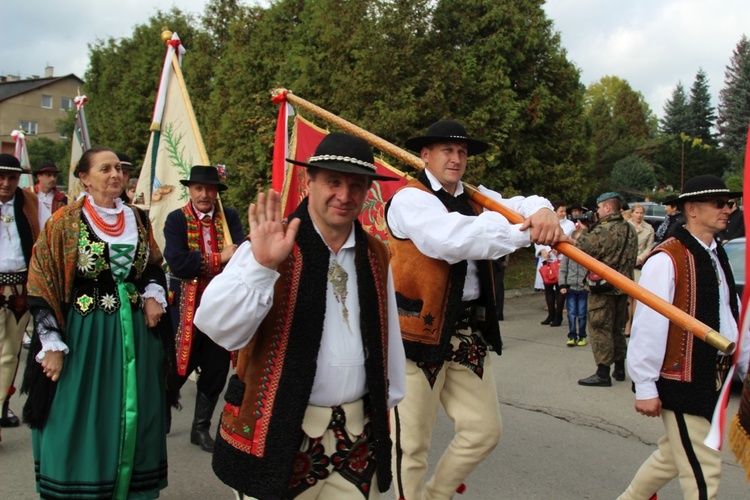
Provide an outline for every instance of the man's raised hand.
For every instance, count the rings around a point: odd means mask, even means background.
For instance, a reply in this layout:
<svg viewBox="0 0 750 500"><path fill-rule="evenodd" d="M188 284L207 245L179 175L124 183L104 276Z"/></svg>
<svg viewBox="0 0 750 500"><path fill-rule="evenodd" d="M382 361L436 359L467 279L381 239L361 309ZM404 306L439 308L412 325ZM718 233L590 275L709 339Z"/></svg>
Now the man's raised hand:
<svg viewBox="0 0 750 500"><path fill-rule="evenodd" d="M262 192L258 194L257 202L248 207L248 219L250 230L250 238L253 254L257 262L265 267L275 270L288 256L292 250L300 223L300 219L293 219L285 228L282 222L281 201L279 193L273 190L269 190L267 195Z"/></svg>

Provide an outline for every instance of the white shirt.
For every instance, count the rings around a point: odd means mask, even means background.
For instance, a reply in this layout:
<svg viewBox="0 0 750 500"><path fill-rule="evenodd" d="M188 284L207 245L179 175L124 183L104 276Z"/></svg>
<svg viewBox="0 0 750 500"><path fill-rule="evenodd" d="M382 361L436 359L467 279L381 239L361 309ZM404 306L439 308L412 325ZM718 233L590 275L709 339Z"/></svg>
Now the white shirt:
<svg viewBox="0 0 750 500"><path fill-rule="evenodd" d="M327 284L326 308L320 349L317 355L317 368L309 403L316 406L330 407L358 400L367 393L364 350L359 327L360 308L355 265L354 232L350 231L349 238L336 255L329 247L329 265L335 260L347 273L347 294L345 303L348 314L348 327L344 320L343 305L337 300L331 282ZM250 241L241 244L221 274L215 276L204 292L193 323L219 345L228 350L240 349L250 341L273 304L274 285L280 274L257 263L253 255ZM392 408L403 399L405 391L405 355L401 337L392 274L388 268L388 377L388 407Z"/></svg>
<svg viewBox="0 0 750 500"><path fill-rule="evenodd" d="M203 252L205 254L212 254L213 250L211 236L211 227L201 224L200 225L202 233L203 247L204 245ZM209 213L204 213L200 211L191 203L193 210L197 214L199 221L202 221L205 217L209 217L213 218L214 214L213 208Z"/></svg>
<svg viewBox="0 0 750 500"><path fill-rule="evenodd" d="M466 216L456 212L450 212L436 196L415 188L407 188L399 191L391 200L387 216L388 226L395 237L410 239L423 254L429 257L446 261L451 265L464 260L469 261L462 300L473 300L481 295L476 260L496 260L520 248L530 245L529 231L520 231L521 224L512 224L500 213L486 210L478 216ZM552 210L552 206L546 199L536 196L505 199L500 194L480 186L480 192L526 217L530 216L540 209L545 208ZM428 171L424 170L434 191L442 188L441 183ZM453 196L458 196L464 192L463 186L460 182Z"/></svg>
<svg viewBox="0 0 750 500"><path fill-rule="evenodd" d="M24 257L21 242L16 223L16 216L14 208L15 195L12 199L5 203L0 201L0 272L7 273L13 273L25 270L27 267ZM50 214L43 204L39 202L38 214L39 228L43 228L46 221ZM25 216L23 213L19 216Z"/></svg>
<svg viewBox="0 0 750 500"><path fill-rule="evenodd" d="M49 215L51 216L52 204L54 200L55 191L51 190L46 193L40 190L36 193L39 200L40 205L44 205L45 208L49 211Z"/></svg>
<svg viewBox="0 0 750 500"><path fill-rule="evenodd" d="M636 387L636 399L641 400L659 397L656 385L665 356L668 335L669 319L638 301L633 321L627 355L629 374ZM659 252L648 259L643 267L639 285L654 293L668 302L673 303L675 289L675 279L674 266L670 257L665 252ZM719 334L736 343L738 336L738 328L729 304L729 288L726 282L726 278L715 253L716 244L714 241L709 248L701 240L695 239L708 251L715 264L715 270L719 274L721 283L719 287L720 309L720 323ZM750 335L745 331L741 348L742 349L737 366L737 372L743 381L747 372L750 355Z"/></svg>

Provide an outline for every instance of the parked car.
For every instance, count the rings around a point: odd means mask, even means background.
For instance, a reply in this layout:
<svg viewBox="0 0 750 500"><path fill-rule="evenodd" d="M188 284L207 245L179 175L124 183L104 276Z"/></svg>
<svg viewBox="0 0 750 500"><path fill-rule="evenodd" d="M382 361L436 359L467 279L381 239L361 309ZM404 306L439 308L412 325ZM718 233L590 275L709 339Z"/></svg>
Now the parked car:
<svg viewBox="0 0 750 500"><path fill-rule="evenodd" d="M727 253L734 277L737 290L741 297L743 292L745 281L745 253L746 241L745 237L741 237L726 242L723 247L726 252Z"/></svg>
<svg viewBox="0 0 750 500"><path fill-rule="evenodd" d="M635 202L630 204L631 206L637 204L644 206L644 221L648 222L653 227L655 231L667 216L666 208L662 205L654 202Z"/></svg>

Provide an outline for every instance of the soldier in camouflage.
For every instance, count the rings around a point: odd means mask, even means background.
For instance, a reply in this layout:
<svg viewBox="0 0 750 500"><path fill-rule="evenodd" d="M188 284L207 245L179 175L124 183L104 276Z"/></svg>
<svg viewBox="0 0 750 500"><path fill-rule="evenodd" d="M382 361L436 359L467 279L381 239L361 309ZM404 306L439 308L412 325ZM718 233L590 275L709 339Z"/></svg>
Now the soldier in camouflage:
<svg viewBox="0 0 750 500"><path fill-rule="evenodd" d="M619 289L609 286L596 286L593 281L586 279L590 293L588 301L588 319L589 337L598 371L593 375L578 381L578 385L608 387L612 385L609 367L614 364L613 377L618 381L625 381L625 360L627 348L624 332L624 328L628 319L628 296ZM619 194L612 192L601 194L597 200L599 221L578 239L577 247L587 254L632 279L637 256L637 236L631 225L624 220L620 212L623 202Z"/></svg>

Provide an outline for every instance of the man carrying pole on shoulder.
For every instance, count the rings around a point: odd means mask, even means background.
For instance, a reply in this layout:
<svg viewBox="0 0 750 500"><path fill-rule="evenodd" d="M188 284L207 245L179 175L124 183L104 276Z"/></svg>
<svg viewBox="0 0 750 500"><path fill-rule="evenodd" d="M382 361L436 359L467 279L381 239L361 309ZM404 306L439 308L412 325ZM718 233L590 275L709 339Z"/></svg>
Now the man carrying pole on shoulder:
<svg viewBox="0 0 750 500"><path fill-rule="evenodd" d="M709 431L722 384L731 366L732 357L719 354L718 350L643 304L637 304L628 351L628 371L635 385L636 411L646 416L662 418L666 432L658 443L658 449L643 463L625 492L619 497L624 500L654 498L657 491L675 477L679 477L684 498L716 499L721 475L721 458L719 452L704 443ZM746 331L741 343L738 338L739 301L731 268L725 251L717 244L716 235L725 228L730 211L727 201L742 194L729 191L722 180L712 175L701 175L686 181L681 196L666 203L676 203L687 224L675 228L673 235L653 251L643 266L640 285L693 316L740 346L736 368L741 380L745 380L750 356L750 339Z"/></svg>
<svg viewBox="0 0 750 500"><path fill-rule="evenodd" d="M502 345L496 313L491 262L533 242L550 245L566 240L550 202L537 196L504 199L497 193L484 189L482 193L509 206L527 218L523 224L511 224L499 213L486 211L470 201L460 182L466 170L468 157L484 152L489 146L486 142L469 137L463 125L453 120L442 120L430 125L426 135L408 140L406 146L421 155L426 169L393 196L386 212L401 331L407 358L407 396L391 414L391 431L394 435L394 469L398 497L413 500L449 499L452 494L465 488L464 481L475 467L493 450L499 441L502 427L496 387L488 350L501 354ZM455 425L456 435L437 465L431 478L423 485L427 469L427 453L438 408L441 403Z"/></svg>

